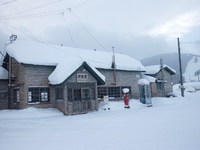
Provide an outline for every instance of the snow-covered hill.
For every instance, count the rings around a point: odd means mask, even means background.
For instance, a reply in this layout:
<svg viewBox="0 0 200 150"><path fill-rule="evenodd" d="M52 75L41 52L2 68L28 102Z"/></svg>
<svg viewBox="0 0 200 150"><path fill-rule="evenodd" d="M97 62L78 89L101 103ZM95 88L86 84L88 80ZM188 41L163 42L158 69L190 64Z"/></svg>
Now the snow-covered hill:
<svg viewBox="0 0 200 150"><path fill-rule="evenodd" d="M200 57L196 56L192 56L194 57L188 62L186 67L185 72L183 75L185 79L185 82L195 82L200 81Z"/></svg>
<svg viewBox="0 0 200 150"><path fill-rule="evenodd" d="M110 106L111 110L105 111L101 109L97 112L73 116L65 116L57 110L53 109L41 109L31 108L20 110L0 110L0 149L3 150L81 150L196 150L200 149L200 121L198 116L200 116L200 92L194 93L185 93L186 97L164 98L153 98L153 107L147 107L139 102L138 100L131 100L130 103L131 109L124 109L123 101L110 102Z"/></svg>

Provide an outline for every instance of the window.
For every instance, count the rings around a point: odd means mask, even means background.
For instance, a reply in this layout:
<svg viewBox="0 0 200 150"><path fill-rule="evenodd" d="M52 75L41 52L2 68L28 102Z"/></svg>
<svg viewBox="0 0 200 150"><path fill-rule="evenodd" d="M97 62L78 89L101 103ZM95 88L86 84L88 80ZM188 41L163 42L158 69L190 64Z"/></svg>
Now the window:
<svg viewBox="0 0 200 150"><path fill-rule="evenodd" d="M110 97L116 98L120 98L121 96L121 99L124 94L122 90L124 88L128 88L129 90L130 95L131 93L131 87L129 86L119 86L117 87L98 87L98 98L102 99L103 97L108 95Z"/></svg>
<svg viewBox="0 0 200 150"><path fill-rule="evenodd" d="M88 74L84 73L78 73L77 76L77 82L87 82L88 80Z"/></svg>
<svg viewBox="0 0 200 150"><path fill-rule="evenodd" d="M81 89L74 89L74 100L77 101L81 101Z"/></svg>
<svg viewBox="0 0 200 150"><path fill-rule="evenodd" d="M105 87L98 87L98 98L104 98L102 97L107 96L107 88Z"/></svg>
<svg viewBox="0 0 200 150"><path fill-rule="evenodd" d="M68 91L68 101L72 102L75 101L85 101L95 99L95 94L93 89L89 88L69 88Z"/></svg>
<svg viewBox="0 0 200 150"><path fill-rule="evenodd" d="M0 99L8 98L7 97L7 92L5 91L0 91Z"/></svg>
<svg viewBox="0 0 200 150"><path fill-rule="evenodd" d="M91 98L90 89L84 88L86 89L82 89L82 100L90 100Z"/></svg>
<svg viewBox="0 0 200 150"><path fill-rule="evenodd" d="M59 100L63 100L63 88L56 88L56 99Z"/></svg>
<svg viewBox="0 0 200 150"><path fill-rule="evenodd" d="M158 82L157 85L157 89L160 90L164 90L164 83Z"/></svg>
<svg viewBox="0 0 200 150"><path fill-rule="evenodd" d="M69 88L68 91L68 101L72 102L73 100L73 95L72 88Z"/></svg>
<svg viewBox="0 0 200 150"><path fill-rule="evenodd" d="M32 88L29 88L28 96L28 100L30 103L34 103L45 102L49 101L49 88L41 87L36 87Z"/></svg>
<svg viewBox="0 0 200 150"><path fill-rule="evenodd" d="M120 97L120 87L108 87L108 96L111 97Z"/></svg>
<svg viewBox="0 0 200 150"><path fill-rule="evenodd" d="M14 103L19 103L20 93L19 94L19 89L14 89Z"/></svg>

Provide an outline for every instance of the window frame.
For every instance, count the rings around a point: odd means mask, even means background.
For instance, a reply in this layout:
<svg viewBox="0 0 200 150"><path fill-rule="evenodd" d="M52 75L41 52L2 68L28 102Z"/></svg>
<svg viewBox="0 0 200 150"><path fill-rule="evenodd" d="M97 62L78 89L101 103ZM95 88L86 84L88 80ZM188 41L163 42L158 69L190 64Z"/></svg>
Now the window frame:
<svg viewBox="0 0 200 150"><path fill-rule="evenodd" d="M34 103L34 104L37 103L43 103L48 102L50 101L49 96L49 87L28 87L28 102L29 104Z"/></svg>
<svg viewBox="0 0 200 150"><path fill-rule="evenodd" d="M62 87L57 87L55 90L55 96L56 100L64 100L64 88Z"/></svg>
<svg viewBox="0 0 200 150"><path fill-rule="evenodd" d="M90 76L86 73L77 73L77 77L75 78L77 78L77 82L88 82L88 77Z"/></svg>

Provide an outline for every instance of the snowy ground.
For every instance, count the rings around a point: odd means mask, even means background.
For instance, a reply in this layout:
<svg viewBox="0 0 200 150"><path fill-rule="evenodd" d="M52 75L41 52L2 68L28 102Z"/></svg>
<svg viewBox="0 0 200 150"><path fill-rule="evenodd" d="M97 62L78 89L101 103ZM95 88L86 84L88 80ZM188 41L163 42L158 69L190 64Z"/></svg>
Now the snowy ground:
<svg viewBox="0 0 200 150"><path fill-rule="evenodd" d="M194 93L187 93L185 98L178 97L174 98L153 98L153 107L147 107L143 105L137 100L131 100L130 103L131 109L123 109L123 101L117 102L110 102L111 111L106 111L100 110L96 112L81 115L69 116L65 116L56 109L42 109L30 108L22 110L4 110L0 111L0 149L3 150L81 150L196 150L200 149L200 92Z"/></svg>

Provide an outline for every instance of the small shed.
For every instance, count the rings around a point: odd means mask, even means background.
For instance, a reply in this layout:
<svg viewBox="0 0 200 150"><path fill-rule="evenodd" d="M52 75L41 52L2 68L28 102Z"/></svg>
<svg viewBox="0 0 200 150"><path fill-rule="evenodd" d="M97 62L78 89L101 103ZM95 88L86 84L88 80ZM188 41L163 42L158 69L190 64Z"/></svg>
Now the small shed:
<svg viewBox="0 0 200 150"><path fill-rule="evenodd" d="M144 104L151 105L152 104L151 97L151 93L150 82L148 80L144 79L140 79L138 82L140 97L140 102Z"/></svg>
<svg viewBox="0 0 200 150"><path fill-rule="evenodd" d="M175 75L176 73L176 71L167 65L164 65L160 64L162 65L157 65L147 66L145 67L146 69L145 75L147 75L155 78L156 80L155 79L156 91L156 95L154 94L151 96L156 97L154 96L159 97L165 97L174 90L173 89L172 75Z"/></svg>

